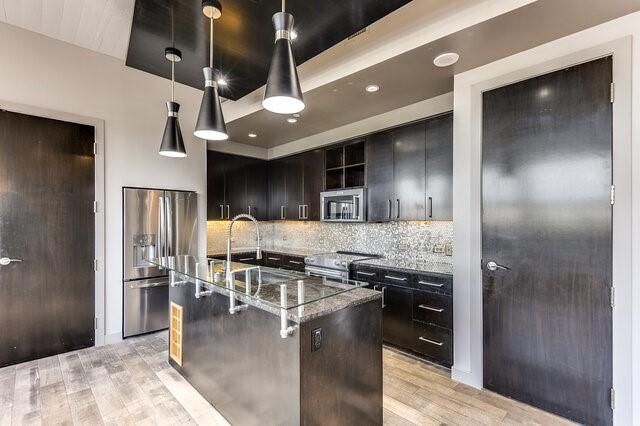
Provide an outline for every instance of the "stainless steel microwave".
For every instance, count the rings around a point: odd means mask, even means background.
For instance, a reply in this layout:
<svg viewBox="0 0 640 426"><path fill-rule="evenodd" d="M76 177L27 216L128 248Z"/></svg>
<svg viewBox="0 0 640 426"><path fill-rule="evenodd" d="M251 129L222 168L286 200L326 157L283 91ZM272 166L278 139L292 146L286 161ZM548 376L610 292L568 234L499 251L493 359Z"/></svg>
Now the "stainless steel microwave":
<svg viewBox="0 0 640 426"><path fill-rule="evenodd" d="M362 188L354 189L336 190L321 192L320 196L321 216L321 220L327 222L362 222L366 221L366 190Z"/></svg>

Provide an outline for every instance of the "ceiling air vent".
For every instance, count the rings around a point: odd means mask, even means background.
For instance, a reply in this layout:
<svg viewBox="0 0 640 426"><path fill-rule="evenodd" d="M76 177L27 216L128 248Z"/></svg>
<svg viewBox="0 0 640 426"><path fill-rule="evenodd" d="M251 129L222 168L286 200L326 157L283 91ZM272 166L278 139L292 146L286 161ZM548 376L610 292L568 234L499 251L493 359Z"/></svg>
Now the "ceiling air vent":
<svg viewBox="0 0 640 426"><path fill-rule="evenodd" d="M347 38L347 40L351 40L363 34L367 31L367 27L364 27L364 28L351 35Z"/></svg>

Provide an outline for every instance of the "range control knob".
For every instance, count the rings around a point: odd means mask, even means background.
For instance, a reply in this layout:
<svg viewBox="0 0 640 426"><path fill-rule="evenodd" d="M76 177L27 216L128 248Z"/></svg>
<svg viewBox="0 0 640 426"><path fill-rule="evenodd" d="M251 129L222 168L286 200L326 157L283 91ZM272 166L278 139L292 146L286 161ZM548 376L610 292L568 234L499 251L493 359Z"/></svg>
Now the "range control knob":
<svg viewBox="0 0 640 426"><path fill-rule="evenodd" d="M339 260L335 260L334 262L335 266L341 266L341 262Z"/></svg>

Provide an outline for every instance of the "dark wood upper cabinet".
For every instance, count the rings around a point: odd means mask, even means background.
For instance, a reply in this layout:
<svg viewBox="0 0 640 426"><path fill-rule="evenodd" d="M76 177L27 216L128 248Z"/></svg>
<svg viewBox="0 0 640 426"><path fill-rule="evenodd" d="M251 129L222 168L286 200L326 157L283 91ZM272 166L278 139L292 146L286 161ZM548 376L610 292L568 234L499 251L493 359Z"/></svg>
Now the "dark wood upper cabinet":
<svg viewBox="0 0 640 426"><path fill-rule="evenodd" d="M267 183L268 179L267 172L267 162L259 159L249 159L245 168L246 186L246 198L248 213L252 215L258 220L269 220L269 215L267 197Z"/></svg>
<svg viewBox="0 0 640 426"><path fill-rule="evenodd" d="M320 221L320 194L324 189L324 149L318 149L304 153L303 192L304 218L307 220Z"/></svg>
<svg viewBox="0 0 640 426"><path fill-rule="evenodd" d="M268 203L269 207L268 218L270 220L280 220L286 218L285 206L286 202L286 164L284 159L277 159L268 162L267 168L268 170Z"/></svg>
<svg viewBox="0 0 640 426"><path fill-rule="evenodd" d="M228 155L214 151L207 151L207 220L222 220L226 218L225 183L225 159Z"/></svg>
<svg viewBox="0 0 640 426"><path fill-rule="evenodd" d="M426 123L426 199L427 207L426 220L452 220L453 165L453 113L449 113L430 119Z"/></svg>
<svg viewBox="0 0 640 426"><path fill-rule="evenodd" d="M225 171L226 181L226 197L228 213L227 220L241 213L247 213L246 190L246 178L245 174L248 161L246 157L231 155L226 159Z"/></svg>
<svg viewBox="0 0 640 426"><path fill-rule="evenodd" d="M398 220L424 220L426 215L426 208L425 191L426 187L425 178L426 154L425 131L426 127L425 122L415 124L393 130L394 194L393 206L394 210L394 218Z"/></svg>
<svg viewBox="0 0 640 426"><path fill-rule="evenodd" d="M302 219L302 207L304 199L303 190L304 156L302 153L284 158L286 178L286 201L285 216L287 220L298 220Z"/></svg>
<svg viewBox="0 0 640 426"><path fill-rule="evenodd" d="M365 186L365 170L366 166L365 159L365 147L366 143L365 139L361 138L334 146L325 149L325 186L327 190L347 188L361 187Z"/></svg>
<svg viewBox="0 0 640 426"><path fill-rule="evenodd" d="M393 148L392 131L387 131L369 136L366 145L367 169L367 193L368 221L387 221L392 219L393 177L394 177Z"/></svg>

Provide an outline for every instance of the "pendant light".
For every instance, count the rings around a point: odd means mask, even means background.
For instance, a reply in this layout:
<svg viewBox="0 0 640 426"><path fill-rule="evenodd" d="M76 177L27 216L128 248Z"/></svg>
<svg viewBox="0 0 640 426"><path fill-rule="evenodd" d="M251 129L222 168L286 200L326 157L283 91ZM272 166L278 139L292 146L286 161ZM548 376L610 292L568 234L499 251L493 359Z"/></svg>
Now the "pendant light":
<svg viewBox="0 0 640 426"><path fill-rule="evenodd" d="M171 62L171 77L172 81L171 90L171 101L166 103L168 112L167 120L159 152L160 155L171 157L186 157L186 151L179 124L178 117L178 113L180 106L175 100L175 63L181 61L181 52L177 49L173 47L169 47L165 49L165 58Z"/></svg>
<svg viewBox="0 0 640 426"><path fill-rule="evenodd" d="M209 60L209 66L203 69L205 84L203 97L194 133L196 137L207 140L220 141L227 140L228 136L222 110L220 99L218 92L218 82L214 79L213 58L213 20L221 17L222 11L222 7L218 0L202 0L202 9L203 13L210 21Z"/></svg>
<svg viewBox="0 0 640 426"><path fill-rule="evenodd" d="M264 97L262 104L265 109L272 112L282 114L291 114L300 112L305 108L291 45L291 38L294 22L293 15L285 12L285 0L282 0L282 11L273 15L272 19L275 31L275 45Z"/></svg>

